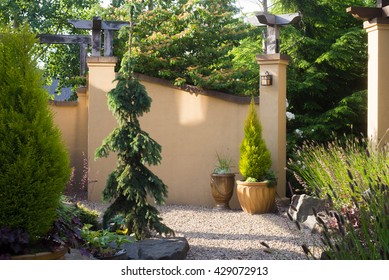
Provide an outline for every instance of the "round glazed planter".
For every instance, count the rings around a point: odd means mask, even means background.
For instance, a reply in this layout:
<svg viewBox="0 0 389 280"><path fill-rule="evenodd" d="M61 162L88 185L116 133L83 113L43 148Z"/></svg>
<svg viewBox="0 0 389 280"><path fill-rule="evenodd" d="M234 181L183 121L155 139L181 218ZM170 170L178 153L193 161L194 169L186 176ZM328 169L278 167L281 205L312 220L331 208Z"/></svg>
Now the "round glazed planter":
<svg viewBox="0 0 389 280"><path fill-rule="evenodd" d="M238 199L243 211L250 214L259 214L268 213L272 211L274 206L276 187L267 187L267 182L253 182L237 181L237 195Z"/></svg>
<svg viewBox="0 0 389 280"><path fill-rule="evenodd" d="M222 210L228 210L230 209L229 204L229 202L233 194L233 190L235 185L235 174L231 173L227 173L229 174L211 174L211 183L210 181L212 195L216 203L215 209Z"/></svg>

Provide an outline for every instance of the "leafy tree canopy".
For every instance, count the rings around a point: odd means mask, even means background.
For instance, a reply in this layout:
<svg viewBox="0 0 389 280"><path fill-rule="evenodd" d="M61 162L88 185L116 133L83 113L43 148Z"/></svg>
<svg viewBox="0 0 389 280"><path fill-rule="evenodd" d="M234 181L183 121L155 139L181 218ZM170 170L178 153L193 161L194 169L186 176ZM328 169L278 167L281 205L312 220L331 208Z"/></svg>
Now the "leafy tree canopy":
<svg viewBox="0 0 389 280"><path fill-rule="evenodd" d="M99 0L0 0L0 24L17 27L23 23L28 23L32 31L38 34L82 34L87 31L76 29L66 21L69 19L92 19L92 7L99 4ZM53 45L41 44L40 50L37 54L42 66L45 70L45 77L60 79L60 86L74 84L73 77L79 76L79 45L61 45L57 44Z"/></svg>
<svg viewBox="0 0 389 280"><path fill-rule="evenodd" d="M289 111L295 115L294 119L289 122L288 129L290 143L300 143L304 139L310 139L320 142L327 141L333 133L338 134L352 134L366 131L367 45L367 37L365 32L362 28L362 23L346 13L346 8L350 6L361 6L372 5L373 1L355 0L340 1L318 0L280 0L274 11L280 13L300 11L303 15L303 19L298 28L289 27L283 28L282 35L281 52L289 55L291 60L288 70L288 81L287 94L289 105Z"/></svg>
<svg viewBox="0 0 389 280"><path fill-rule="evenodd" d="M253 50L255 44L241 41L248 37L253 37L253 41L257 40L261 31L245 23L237 17L238 10L234 4L235 0L185 0L177 1L166 0L162 1L131 1L135 4L134 50L133 54L136 62L134 71L170 80L177 85L190 84L210 89L214 89L237 94L253 94L258 93L258 68L255 61L255 56L251 57L250 63L241 63L233 58L241 55L248 48ZM128 8L120 1L113 1L112 5L105 11L104 16L111 19L128 20ZM255 86L241 81L247 77L253 79L253 75L256 79ZM253 53L260 52L260 43ZM242 51L235 49L240 46ZM115 42L116 46L123 44ZM252 69L256 67L256 71Z"/></svg>

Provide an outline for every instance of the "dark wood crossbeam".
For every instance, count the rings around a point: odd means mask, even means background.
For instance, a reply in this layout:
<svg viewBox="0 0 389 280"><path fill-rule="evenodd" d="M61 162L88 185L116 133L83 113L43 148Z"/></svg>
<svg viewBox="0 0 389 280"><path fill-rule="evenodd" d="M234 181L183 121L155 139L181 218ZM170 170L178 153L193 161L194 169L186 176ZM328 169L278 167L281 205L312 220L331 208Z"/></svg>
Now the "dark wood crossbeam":
<svg viewBox="0 0 389 280"><path fill-rule="evenodd" d="M375 18L382 17L382 8L364 7L348 7L346 10L346 12L352 14L355 18L363 20L369 20Z"/></svg>
<svg viewBox="0 0 389 280"><path fill-rule="evenodd" d="M41 43L54 44L91 44L91 36L87 35L62 35L42 34L37 35L37 36L40 40Z"/></svg>
<svg viewBox="0 0 389 280"><path fill-rule="evenodd" d="M107 30L119 30L124 26L129 26L130 24L129 22L117 21L101 21L101 19L100 18L101 24L101 25L100 29ZM91 20L68 20L68 22L72 24L75 27L81 29L93 29L93 21Z"/></svg>
<svg viewBox="0 0 389 280"><path fill-rule="evenodd" d="M366 21L366 20L370 20L378 18L388 18L389 16L389 0L377 0L377 4L376 7L348 7L345 12L352 14L355 18Z"/></svg>
<svg viewBox="0 0 389 280"><path fill-rule="evenodd" d="M104 31L104 56L113 56L113 31L118 30L124 26L129 26L130 24L129 22L117 21L102 21L101 17L94 17L93 20L67 20L75 27L81 29L87 29L92 30L92 56L100 56L101 40L101 32Z"/></svg>
<svg viewBox="0 0 389 280"><path fill-rule="evenodd" d="M301 14L299 13L276 15L265 12L258 12L254 16L246 18L249 23L255 26L266 26L267 28L266 36L266 40L263 45L265 46L264 52L267 54L279 53L280 49L280 27L291 24L295 24L301 20Z"/></svg>
<svg viewBox="0 0 389 280"><path fill-rule="evenodd" d="M87 35L60 35L44 34L40 34L36 36L40 39L40 43L53 44L79 44L80 48L80 74L81 76L85 75L87 67L86 59L87 57L87 49L88 45L91 45L91 36Z"/></svg>

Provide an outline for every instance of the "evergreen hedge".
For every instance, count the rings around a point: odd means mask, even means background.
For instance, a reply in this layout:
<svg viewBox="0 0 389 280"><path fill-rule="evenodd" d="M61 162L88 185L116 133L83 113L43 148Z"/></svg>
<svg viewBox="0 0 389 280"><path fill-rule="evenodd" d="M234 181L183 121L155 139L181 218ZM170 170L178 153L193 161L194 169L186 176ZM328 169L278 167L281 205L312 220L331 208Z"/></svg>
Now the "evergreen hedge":
<svg viewBox="0 0 389 280"><path fill-rule="evenodd" d="M53 116L48 106L48 94L43 88L43 79L37 66L35 46L37 42L35 36L29 32L28 27L24 27L19 30L0 29L1 36L0 41L0 153L1 157L0 172L0 228L23 229L27 231L31 240L38 239L46 234L50 229L56 217L56 212L63 189L70 176L69 159L59 131L53 124Z"/></svg>

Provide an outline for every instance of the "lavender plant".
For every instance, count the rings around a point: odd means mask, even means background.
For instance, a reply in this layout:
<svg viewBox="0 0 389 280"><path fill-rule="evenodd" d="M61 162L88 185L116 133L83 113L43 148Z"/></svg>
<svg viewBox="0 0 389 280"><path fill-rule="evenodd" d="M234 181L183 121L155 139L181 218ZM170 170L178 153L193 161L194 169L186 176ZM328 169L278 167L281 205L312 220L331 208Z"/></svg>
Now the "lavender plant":
<svg viewBox="0 0 389 280"><path fill-rule="evenodd" d="M371 182L367 191L360 193L356 187L350 185L351 193L351 199L353 202L353 206L348 208L343 207L341 211L330 211L327 219L323 219L319 214L316 214L317 223L323 228L321 235L322 259L372 260L389 259L389 185L383 184L380 177L375 179L370 178ZM316 258L307 245L302 246L307 256L312 258ZM362 201L358 202L356 197L362 197ZM331 201L331 196L328 197Z"/></svg>
<svg viewBox="0 0 389 280"><path fill-rule="evenodd" d="M304 186L306 191L319 197L327 199L330 209L324 217L320 214L315 214L318 223L322 229L322 234L321 238L323 251L322 258L327 259L389 259L389 160L387 147L379 150L373 149L366 140L351 139L342 141L335 140L325 145L317 145L313 143L305 143L303 147L296 151L297 156L295 161L289 161L289 168ZM307 245L303 245L303 249L307 256L315 258Z"/></svg>
<svg viewBox="0 0 389 280"><path fill-rule="evenodd" d="M389 166L388 147L378 151L372 148L366 140L356 138L354 139L336 139L331 142L319 145L314 142L305 142L302 147L295 149L295 159L290 159L288 163L288 170L291 171L307 193L322 198L333 197L334 207L340 211L343 206L352 207L353 205L352 197L358 201L362 200L361 196L352 195L352 190L351 185L361 193L367 190L372 178L380 178L382 183L389 185Z"/></svg>

